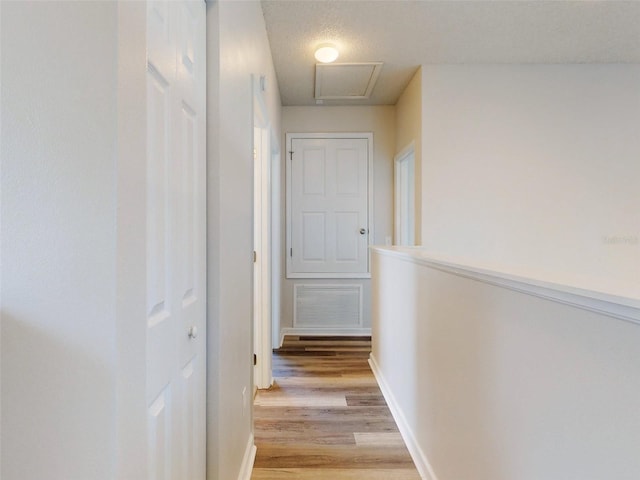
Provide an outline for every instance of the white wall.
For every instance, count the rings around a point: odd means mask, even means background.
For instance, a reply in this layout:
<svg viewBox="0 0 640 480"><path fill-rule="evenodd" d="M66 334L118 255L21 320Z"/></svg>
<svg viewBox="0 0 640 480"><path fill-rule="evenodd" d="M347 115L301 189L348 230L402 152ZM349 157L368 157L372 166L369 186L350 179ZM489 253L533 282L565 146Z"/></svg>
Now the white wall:
<svg viewBox="0 0 640 480"><path fill-rule="evenodd" d="M373 205L374 219L372 244L384 244L386 237L391 237L393 233L393 159L395 152L395 106L346 106L340 107L326 106L306 107L296 106L282 108L282 121L283 133L298 133L373 132L374 145L373 172L373 188L374 196ZM293 328L293 287L295 283L363 284L364 308L364 328L370 328L370 280L353 279L343 280L331 279L330 283L326 280L303 279L291 280L286 279L286 252L283 251L281 269L282 273L282 307L281 328ZM282 177L281 190L282 194L281 229L282 239L286 238L285 196L286 192L285 178L286 158L286 148L282 148ZM287 248L283 241L282 248Z"/></svg>
<svg viewBox="0 0 640 480"><path fill-rule="evenodd" d="M2 2L2 99L2 176L1 180L2 294L0 301L2 317L2 469L0 476L7 480L50 480L113 479L116 474L116 207L117 101L117 4L108 2Z"/></svg>
<svg viewBox="0 0 640 480"><path fill-rule="evenodd" d="M208 341L209 349L208 368L208 478L225 480L238 478L244 455L251 440L252 425L251 410L253 386L252 373L253 338L252 315L253 189L253 120L251 75L267 75L266 103L273 129L280 135L280 99L260 3L256 1L236 2L222 1L207 4L208 92L208 215ZM246 393L245 406L242 397L243 389Z"/></svg>
<svg viewBox="0 0 640 480"><path fill-rule="evenodd" d="M146 397L147 359L146 349L148 328L147 323L139 320L147 317L147 264L140 260L147 257L146 215L147 185L147 85L148 81L146 39L147 5L143 2L130 2L125 0L118 3L118 31L116 36L118 49L117 71L118 75L117 102L118 106L116 180L117 201L115 214L116 218L116 346L116 478L123 479L145 478L148 474L147 449L147 424L148 406Z"/></svg>
<svg viewBox="0 0 640 480"><path fill-rule="evenodd" d="M422 75L423 89L423 159L422 244L434 251L481 260L528 266L581 275L605 277L624 282L640 282L640 199L638 192L640 145L640 65L564 65L506 66L424 66Z"/></svg>
<svg viewBox="0 0 640 480"><path fill-rule="evenodd" d="M2 316L2 479L146 479L146 321L146 268L144 260L146 249L146 3L126 2L2 2L2 130L1 227L2 249L0 312Z"/></svg>
<svg viewBox="0 0 640 480"><path fill-rule="evenodd" d="M638 381L640 330L637 324L467 278L463 271L450 272L376 254L374 258L373 299L373 356L402 417L426 471L429 462L438 480L635 479L640 473L636 446L640 444L640 418L637 414L640 390ZM637 307L640 281L640 202L636 187L640 176L640 65L530 65L422 66L422 243L430 253L444 254L461 264L476 263L487 269L506 269L550 283L596 285L600 292L628 296Z"/></svg>
<svg viewBox="0 0 640 480"><path fill-rule="evenodd" d="M422 74L422 66L416 72L398 100L396 107L395 118L396 138L395 155L400 153L413 143L414 151L414 192L415 200L414 213L415 245L421 245L422 197Z"/></svg>
<svg viewBox="0 0 640 480"><path fill-rule="evenodd" d="M137 2L104 2L68 3L2 2L2 297L2 478L25 480L146 478L144 380L145 324L134 319L144 317L144 265L138 262L144 249L145 160L144 110L146 75L144 40L145 5ZM280 102L259 2L218 2L208 5L208 55L210 82L208 88L208 242L209 336L208 474L210 479L237 479L251 435L252 343L251 281L252 221L252 138L253 124L251 74L266 74L270 85L266 99L273 127L280 137ZM243 406L242 389L248 392Z"/></svg>
<svg viewBox="0 0 640 480"><path fill-rule="evenodd" d="M373 357L383 380L410 432L418 464L431 466L434 476L424 475L430 480L634 480L640 477L640 416L637 409L640 402L640 325L469 278L463 269L453 273L405 259L373 253ZM640 298L637 293L625 303L635 304L634 317L640 321Z"/></svg>

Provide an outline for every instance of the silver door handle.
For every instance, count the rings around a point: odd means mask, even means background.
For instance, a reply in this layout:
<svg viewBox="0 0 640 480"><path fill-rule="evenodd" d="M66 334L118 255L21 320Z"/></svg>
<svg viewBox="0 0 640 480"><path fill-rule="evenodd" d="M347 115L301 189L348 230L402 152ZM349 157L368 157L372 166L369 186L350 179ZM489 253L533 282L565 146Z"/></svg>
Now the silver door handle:
<svg viewBox="0 0 640 480"><path fill-rule="evenodd" d="M359 231L360 234L363 235L366 233L366 229L365 228L361 228Z"/></svg>

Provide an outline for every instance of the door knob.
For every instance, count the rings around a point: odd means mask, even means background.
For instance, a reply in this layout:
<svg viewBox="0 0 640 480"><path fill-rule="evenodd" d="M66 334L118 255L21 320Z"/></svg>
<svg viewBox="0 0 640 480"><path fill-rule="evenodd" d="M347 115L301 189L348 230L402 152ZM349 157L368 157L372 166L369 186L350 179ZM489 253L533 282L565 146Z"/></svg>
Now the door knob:
<svg viewBox="0 0 640 480"><path fill-rule="evenodd" d="M363 235L366 233L366 229L365 228L361 228L359 231L360 234Z"/></svg>
<svg viewBox="0 0 640 480"><path fill-rule="evenodd" d="M191 326L188 331L188 337L192 339L195 339L197 336L197 327L195 326Z"/></svg>

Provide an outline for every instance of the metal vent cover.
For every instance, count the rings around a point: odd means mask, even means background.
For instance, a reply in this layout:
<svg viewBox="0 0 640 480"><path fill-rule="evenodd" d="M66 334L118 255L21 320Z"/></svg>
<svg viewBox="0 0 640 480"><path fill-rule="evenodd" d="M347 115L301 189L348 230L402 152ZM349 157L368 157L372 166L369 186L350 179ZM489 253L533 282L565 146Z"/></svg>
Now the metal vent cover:
<svg viewBox="0 0 640 480"><path fill-rule="evenodd" d="M368 63L344 63L316 64L315 91L315 99L320 100L369 99L383 65L383 62L370 62Z"/></svg>
<svg viewBox="0 0 640 480"><path fill-rule="evenodd" d="M331 327L341 326L355 327L362 326L363 318L362 285L354 284L345 285L327 284L294 284L294 327Z"/></svg>

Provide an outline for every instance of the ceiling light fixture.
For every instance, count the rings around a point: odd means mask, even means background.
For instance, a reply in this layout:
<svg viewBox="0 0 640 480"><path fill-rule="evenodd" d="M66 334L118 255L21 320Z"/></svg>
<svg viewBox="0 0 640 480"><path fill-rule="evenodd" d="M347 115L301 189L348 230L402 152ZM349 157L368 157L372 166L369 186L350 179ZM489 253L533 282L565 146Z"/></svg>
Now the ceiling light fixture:
<svg viewBox="0 0 640 480"><path fill-rule="evenodd" d="M315 56L316 60L322 63L330 63L334 61L338 58L339 54L338 50L334 45L329 43L325 43L318 46L315 52Z"/></svg>

